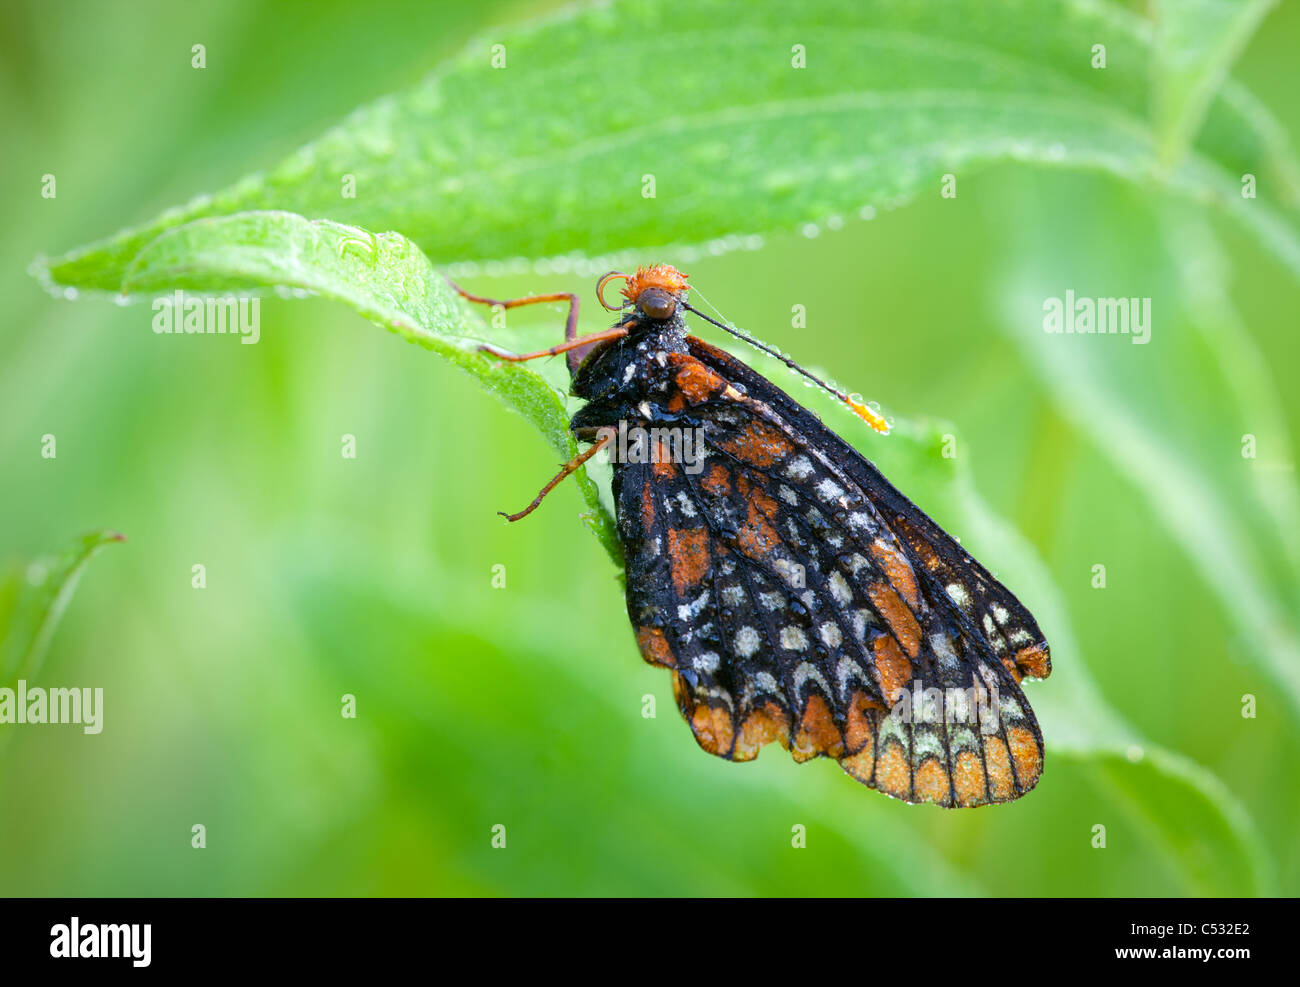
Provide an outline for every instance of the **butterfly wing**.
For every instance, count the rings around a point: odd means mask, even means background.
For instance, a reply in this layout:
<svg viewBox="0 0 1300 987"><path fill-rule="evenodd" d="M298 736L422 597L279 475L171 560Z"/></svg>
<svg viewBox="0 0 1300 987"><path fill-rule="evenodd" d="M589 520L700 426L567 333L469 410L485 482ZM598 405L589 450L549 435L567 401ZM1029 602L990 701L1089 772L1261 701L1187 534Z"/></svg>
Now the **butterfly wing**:
<svg viewBox="0 0 1300 987"><path fill-rule="evenodd" d="M765 743L780 742L799 760L829 755L861 782L907 801L959 806L1011 800L1032 788L1043 768L1042 735L1019 686L1021 652L1036 673L1046 673L1046 646L1024 607L865 460L780 389L725 353L692 337L689 355L673 354L667 405L700 423L707 455L698 463L670 461L616 467L615 493L628 569L628 608L645 660L671 668L678 705L704 750L734 760L751 760ZM1008 650L1017 630L1034 635L1032 644ZM986 613L995 622L991 633L983 627Z"/></svg>
<svg viewBox="0 0 1300 987"><path fill-rule="evenodd" d="M907 544L913 564L919 563L925 581L956 604L964 626L976 624L1010 673L1019 681L1026 677L1045 679L1051 674L1050 651L1034 618L1018 599L948 534L895 487L868 460L821 422L820 418L742 362L696 337L688 337L692 354L708 366L745 387L751 395L769 405L814 445L856 478L897 538Z"/></svg>

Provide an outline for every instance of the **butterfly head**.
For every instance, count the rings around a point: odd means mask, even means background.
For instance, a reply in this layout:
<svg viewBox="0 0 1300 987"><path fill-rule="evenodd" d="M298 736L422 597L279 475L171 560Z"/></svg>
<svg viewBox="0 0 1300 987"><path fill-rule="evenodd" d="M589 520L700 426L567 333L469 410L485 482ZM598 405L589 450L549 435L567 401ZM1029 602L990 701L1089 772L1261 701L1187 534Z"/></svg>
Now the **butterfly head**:
<svg viewBox="0 0 1300 987"><path fill-rule="evenodd" d="M600 279L597 286L597 296L602 306L611 311L617 308L631 306L642 319L660 323L674 317L688 289L687 276L668 265L654 265L649 267L639 267L634 275L611 271ZM603 297L603 290L608 283L617 278L624 278L625 284L621 293L624 300L623 305L618 307L608 304Z"/></svg>

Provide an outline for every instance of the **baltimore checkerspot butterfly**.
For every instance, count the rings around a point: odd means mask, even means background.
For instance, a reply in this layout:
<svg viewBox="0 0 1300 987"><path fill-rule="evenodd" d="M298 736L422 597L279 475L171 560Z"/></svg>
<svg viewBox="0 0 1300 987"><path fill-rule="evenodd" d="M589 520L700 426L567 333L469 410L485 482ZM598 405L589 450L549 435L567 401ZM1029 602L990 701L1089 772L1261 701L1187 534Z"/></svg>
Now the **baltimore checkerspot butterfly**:
<svg viewBox="0 0 1300 987"><path fill-rule="evenodd" d="M502 360L527 360L566 352L573 394L587 401L569 423L577 438L592 444L559 473L513 521L531 513L554 486L602 449L613 453L613 492L625 564L628 613L644 660L672 671L675 699L701 748L735 762L754 759L763 745L778 741L800 762L819 756L833 757L854 779L902 800L960 807L1015 800L1033 787L1043 771L1043 738L1020 681L1050 674L1049 649L1033 617L1011 592L816 415L742 361L686 332L686 311L760 347L830 391L880 432L888 429L878 414L735 328L706 316L688 303L687 276L662 264L600 279L596 296L621 319L612 329L577 336L578 297L565 292L497 302L456 289L472 301L511 307L542 302L569 302L565 341L547 350L521 355L483 346ZM606 304L603 291L616 278L625 281L620 305Z"/></svg>

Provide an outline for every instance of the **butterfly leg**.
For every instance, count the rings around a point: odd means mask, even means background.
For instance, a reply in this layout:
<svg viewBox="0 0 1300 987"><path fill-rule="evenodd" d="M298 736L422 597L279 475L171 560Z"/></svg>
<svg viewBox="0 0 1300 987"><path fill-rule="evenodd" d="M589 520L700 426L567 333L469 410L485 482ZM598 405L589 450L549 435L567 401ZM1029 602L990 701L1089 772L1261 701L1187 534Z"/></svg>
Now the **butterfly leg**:
<svg viewBox="0 0 1300 987"><path fill-rule="evenodd" d="M500 359L513 362L519 362L556 355L565 352L572 352L580 348L604 341L620 338L628 334L628 325L620 325L613 328L577 337L547 349L523 354L518 354L487 344L480 345L479 350L490 354Z"/></svg>
<svg viewBox="0 0 1300 987"><path fill-rule="evenodd" d="M488 344L480 345L479 350L508 361L517 362L557 355L564 352L569 352L569 368L572 373L581 361L581 354L573 352L581 347L626 335L626 328L615 327L622 331L606 330L585 336L577 336L577 323L580 300L576 294L561 292L502 300L492 299L470 293L448 278L449 285L459 294L470 302L508 309L534 304L553 302L568 302L569 307L565 325L565 342L549 349L523 354L516 354Z"/></svg>
<svg viewBox="0 0 1300 987"><path fill-rule="evenodd" d="M560 472L547 483L529 505L521 511L514 514L508 514L504 512L497 512L511 522L516 522L531 513L540 505L542 501L557 485L574 472L612 440L612 435L606 434L588 449L575 457L562 467Z"/></svg>

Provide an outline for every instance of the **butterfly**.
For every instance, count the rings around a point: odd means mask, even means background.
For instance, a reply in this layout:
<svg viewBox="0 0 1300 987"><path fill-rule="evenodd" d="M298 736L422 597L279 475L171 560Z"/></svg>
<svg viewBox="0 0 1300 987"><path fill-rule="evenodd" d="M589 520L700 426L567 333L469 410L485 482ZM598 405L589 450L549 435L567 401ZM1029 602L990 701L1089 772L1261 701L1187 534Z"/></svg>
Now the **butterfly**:
<svg viewBox="0 0 1300 987"><path fill-rule="evenodd" d="M966 807L1016 800L1035 786L1044 768L1043 737L1020 683L1050 675L1050 650L1034 618L1009 590L814 413L735 357L687 332L687 311L772 354L837 397L879 432L889 430L880 415L734 327L712 319L688 303L687 274L658 264L600 278L596 298L621 318L612 328L580 337L576 331L579 299L568 292L495 302L453 287L470 300L509 308L541 302L569 302L565 342L546 350L518 355L487 344L481 348L503 360L520 361L567 353L572 393L585 401L569 424L578 439L592 444L571 462L511 522L530 514L558 483L602 450L611 461L618 531L625 558L627 611L644 661L671 670L675 700L701 749L731 761L751 761L767 743L778 742L799 762L829 756L860 783L907 802ZM624 282L620 304L606 303L604 289L618 278Z"/></svg>

